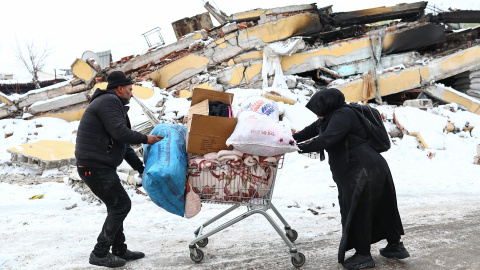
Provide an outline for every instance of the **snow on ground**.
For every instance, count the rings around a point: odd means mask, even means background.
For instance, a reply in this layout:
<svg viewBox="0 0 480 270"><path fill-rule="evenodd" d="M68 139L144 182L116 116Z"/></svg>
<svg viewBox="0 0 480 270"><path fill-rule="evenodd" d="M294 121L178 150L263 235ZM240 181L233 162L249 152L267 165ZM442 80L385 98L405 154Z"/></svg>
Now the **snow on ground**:
<svg viewBox="0 0 480 270"><path fill-rule="evenodd" d="M103 205L88 204L63 180L30 185L0 182L0 269L89 269L88 256L93 247L107 212ZM435 150L435 156L430 159L427 151L418 148L417 138L407 135L402 138L392 138L392 149L382 154L389 163L395 182L400 212L406 225L448 218L460 218L465 215L480 202L480 166L472 164L480 138L465 132L447 133L433 129L442 136L445 150ZM201 224L226 209L226 205L203 204L201 213L191 219L182 218L168 213L151 202L148 197L136 193L132 187L125 186L133 202L131 211L124 224L128 244L131 249L145 251L147 258L126 264L134 269L209 269L209 262L227 260L222 257L221 248L235 246L239 253L246 252L251 244L268 242L289 261L288 249L263 216L253 216L211 237L211 241L220 249L207 250L208 256L203 263L197 265L190 261L188 245L194 238L192 233ZM337 199L337 189L332 179L327 160L321 162L296 153L285 155L283 168L278 172L273 199L273 203L284 217L299 234L299 243L340 235L340 217ZM29 178L48 178L61 172L57 170L41 171L24 168L8 164L8 148L23 143L49 138L75 141L75 132L78 122L70 123L50 117L31 120L11 119L0 120L0 175L24 174ZM287 119L283 121L300 130L316 117L299 105L282 105ZM438 117L447 117L464 125L467 121L480 124L479 116L464 111L452 112L438 109L425 112ZM166 104L173 118L184 113L186 105L184 100L174 100L169 96ZM136 122L147 120L133 100L129 113ZM423 111L417 118L408 117L409 124L416 128L421 126ZM309 256L323 256L316 250L299 250L307 255L307 266ZM390 106L378 106L379 110L391 116L394 109ZM226 216L227 220L246 211L243 207ZM439 206L446 206L456 211L438 212ZM420 219L414 213L425 211L428 219ZM150 107L155 107L157 100L149 100L144 103ZM33 195L44 194L42 199L29 200ZM155 99L162 97L161 90L156 89ZM2 135L13 131L13 135L7 139ZM251 90L253 94L261 90ZM238 265L236 269L246 268ZM404 238L408 243L408 234ZM315 216L311 210L318 212Z"/></svg>

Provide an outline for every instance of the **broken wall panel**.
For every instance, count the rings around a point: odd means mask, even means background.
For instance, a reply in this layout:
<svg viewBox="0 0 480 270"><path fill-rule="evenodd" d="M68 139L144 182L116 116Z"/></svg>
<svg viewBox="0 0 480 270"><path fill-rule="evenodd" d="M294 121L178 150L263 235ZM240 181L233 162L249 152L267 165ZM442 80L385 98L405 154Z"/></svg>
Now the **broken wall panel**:
<svg viewBox="0 0 480 270"><path fill-rule="evenodd" d="M319 32L321 30L321 26L318 14L312 13L302 13L296 15L284 18L274 22L271 22L249 28L239 32L238 39L238 45L243 48L252 48L251 42L256 42L260 40L264 43L268 43L285 39L293 36L306 35Z"/></svg>
<svg viewBox="0 0 480 270"><path fill-rule="evenodd" d="M84 80L86 84L89 84L95 77L97 73L91 66L81 59L76 59L72 64L71 66L73 74L74 74L79 78Z"/></svg>
<svg viewBox="0 0 480 270"><path fill-rule="evenodd" d="M310 31L318 31L319 23L317 14L307 13L309 14L300 14L282 19L274 23L270 23L245 29L236 33L230 34L214 42L201 52L188 55L173 62L150 74L150 76L160 88L168 88L206 70L208 66L212 66L229 60L247 50L251 50L258 46L264 45L267 43L281 40ZM252 74L251 79L257 75Z"/></svg>
<svg viewBox="0 0 480 270"><path fill-rule="evenodd" d="M177 40L186 35L202 29L209 29L213 28L213 26L209 13L205 12L206 13L199 14L195 16L188 18L181 19L171 23L174 30Z"/></svg>
<svg viewBox="0 0 480 270"><path fill-rule="evenodd" d="M327 68L336 72L343 77L349 76L357 74L362 74L369 71L373 70L375 62L372 58L368 58L350 63L348 63L332 66L327 66ZM408 52L406 53L388 55L381 58L381 66L383 69L387 69L402 65L405 66L409 66L414 65L419 58L418 54L414 52Z"/></svg>
<svg viewBox="0 0 480 270"><path fill-rule="evenodd" d="M326 46L307 51L295 53L290 56L283 57L281 61L282 69L287 75L310 71L329 66L333 66L356 61L366 59L371 57L371 48L370 41L368 37L354 39L343 42L331 43Z"/></svg>
<svg viewBox="0 0 480 270"><path fill-rule="evenodd" d="M239 55L238 56L233 58L228 61L228 66L232 66L238 64L249 61L255 61L262 60L263 58L263 51L250 51Z"/></svg>
<svg viewBox="0 0 480 270"><path fill-rule="evenodd" d="M65 111L61 110L59 112L53 113L46 113L37 115L33 117L33 119L46 117L62 119L68 122L79 121L80 121L88 105L88 102L84 102L86 103L77 104L70 107L66 110Z"/></svg>
<svg viewBox="0 0 480 270"><path fill-rule="evenodd" d="M209 59L205 57L199 55L193 54L188 55L179 59L168 65L150 74L150 76L155 83L159 88L167 88L172 86L184 80L202 72L206 70Z"/></svg>
<svg viewBox="0 0 480 270"><path fill-rule="evenodd" d="M316 4L305 4L303 5L293 5L284 7L280 7L268 9L255 9L243 12L235 13L228 17L227 20L241 22L239 21L258 20L263 13L267 15L271 14L290 13L302 11L313 11L317 10Z"/></svg>
<svg viewBox="0 0 480 270"><path fill-rule="evenodd" d="M254 50L258 47L264 46L269 43L286 39L293 36L306 34L310 32L318 32L320 29L319 19L317 14L309 13L303 13L281 19L277 21L256 26L239 31L235 33L231 33L209 45L203 54L211 60L210 65L213 65L228 61L233 58L244 52Z"/></svg>
<svg viewBox="0 0 480 270"><path fill-rule="evenodd" d="M210 44L204 50L202 54L206 57L210 59L210 65L214 65L219 64L232 58L242 53L246 50L249 50L255 44L251 43L249 47L245 47L239 46L237 41L238 37L238 33L231 33L222 38L221 38ZM258 45L263 45L263 43L258 43Z"/></svg>
<svg viewBox="0 0 480 270"><path fill-rule="evenodd" d="M399 32L389 34L384 37L382 41L382 54L389 54L421 49L434 44L442 43L446 41L445 32L445 27L442 25L427 24L418 26L416 25L412 27L407 29L403 29Z"/></svg>
<svg viewBox="0 0 480 270"><path fill-rule="evenodd" d="M480 11L476 10L457 10L453 11L440 13L437 15L438 21L446 23L480 23Z"/></svg>
<svg viewBox="0 0 480 270"><path fill-rule="evenodd" d="M480 68L480 44L473 47L456 52L449 55L432 60L425 66L416 66L398 71L384 73L378 77L378 86L381 96L402 92L406 90L417 88L432 82L436 81L459 74L468 70L475 70ZM362 101L363 97L363 87L364 83L362 78L358 78L346 83L332 86L341 90L344 94L347 101L352 102ZM368 99L375 98L375 90L372 93Z"/></svg>
<svg viewBox="0 0 480 270"><path fill-rule="evenodd" d="M332 43L326 46L302 52L299 52L282 58L281 63L282 69L286 75L291 75L310 71L325 67L337 66L345 72L357 72L362 73L369 70L373 64L369 62L360 67L363 71L351 69L346 63L351 63L357 61L369 61L371 57L371 50L370 41L368 37L342 42ZM220 71L218 76L220 83L238 86L249 83L253 80L262 79L256 75L261 74L261 68L263 54L260 52L251 52L243 54L229 62L229 66L237 61L246 63L236 65L231 68ZM386 64L404 64L401 59L408 60L412 58L402 58L402 56L390 57L386 58ZM248 68L252 64L257 68Z"/></svg>
<svg viewBox="0 0 480 270"><path fill-rule="evenodd" d="M7 149L8 152L11 153L11 159L12 163L40 169L46 169L57 168L68 165L74 165L76 160L74 155L75 145L69 141L42 140L37 142L24 144Z"/></svg>
<svg viewBox="0 0 480 270"><path fill-rule="evenodd" d="M26 94L15 102L19 108L27 107L31 105L36 102L45 100L61 96L71 92L73 88L71 84L67 82L52 86L47 89L42 89L39 91L31 91Z"/></svg>
<svg viewBox="0 0 480 270"><path fill-rule="evenodd" d="M344 12L334 13L333 16L334 26L345 26L359 24L363 24L372 23L380 21L396 19L415 19L422 15L427 5L427 2L415 2L417 3L405 4L403 3L388 7L380 7L349 12Z"/></svg>
<svg viewBox="0 0 480 270"><path fill-rule="evenodd" d="M469 111L476 114L480 114L480 100L469 96L465 94L451 88L444 87L440 85L435 84L433 85L429 85L423 90L428 94L447 103L455 103L463 106Z"/></svg>

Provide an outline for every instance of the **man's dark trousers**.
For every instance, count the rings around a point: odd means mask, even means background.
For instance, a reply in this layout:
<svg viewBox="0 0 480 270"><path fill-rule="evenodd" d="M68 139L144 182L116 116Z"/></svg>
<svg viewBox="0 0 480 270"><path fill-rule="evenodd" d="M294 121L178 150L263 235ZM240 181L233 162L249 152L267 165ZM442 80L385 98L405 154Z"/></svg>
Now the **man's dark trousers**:
<svg viewBox="0 0 480 270"><path fill-rule="evenodd" d="M115 169L105 169L82 167L78 167L78 171L79 175L96 196L100 198L105 204L107 208L107 215L102 230L97 239L97 243L94 248L93 253L98 257L105 257L109 252L111 246L113 255L123 255L127 249L125 242L125 236L123 232L123 222L131 208L131 200L121 184Z"/></svg>

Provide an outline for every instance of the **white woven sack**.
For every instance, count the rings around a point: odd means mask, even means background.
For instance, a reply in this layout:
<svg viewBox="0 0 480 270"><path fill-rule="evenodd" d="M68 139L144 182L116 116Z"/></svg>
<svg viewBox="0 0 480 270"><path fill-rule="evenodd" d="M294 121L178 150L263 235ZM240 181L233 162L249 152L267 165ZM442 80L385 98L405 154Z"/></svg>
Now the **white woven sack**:
<svg viewBox="0 0 480 270"><path fill-rule="evenodd" d="M291 131L286 128L265 115L250 111L241 111L238 116L238 121L235 129L231 136L227 139L226 144L235 146L234 148L244 153L261 156L272 156L298 151L298 148L291 134Z"/></svg>
<svg viewBox="0 0 480 270"><path fill-rule="evenodd" d="M249 111L253 111L267 116L271 118L273 121L278 122L279 120L279 110L278 106L275 101L266 98L261 96L251 96L243 101L241 105L241 109L239 113L245 110Z"/></svg>

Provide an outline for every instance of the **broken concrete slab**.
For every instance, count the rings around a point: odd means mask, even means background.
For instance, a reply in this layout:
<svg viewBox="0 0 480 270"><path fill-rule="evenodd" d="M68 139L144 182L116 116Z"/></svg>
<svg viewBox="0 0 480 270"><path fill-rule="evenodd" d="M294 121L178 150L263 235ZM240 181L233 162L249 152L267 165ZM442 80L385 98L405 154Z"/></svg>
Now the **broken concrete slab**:
<svg viewBox="0 0 480 270"><path fill-rule="evenodd" d="M24 95L15 102L19 108L27 107L31 105L36 102L45 100L53 98L67 94L67 92L72 91L73 87L68 81L67 82L63 82L49 87L37 90L30 91Z"/></svg>
<svg viewBox="0 0 480 270"><path fill-rule="evenodd" d="M436 20L446 23L480 23L480 11L476 10L454 10L452 11L439 13L437 16Z"/></svg>
<svg viewBox="0 0 480 270"><path fill-rule="evenodd" d="M321 31L321 25L318 14L306 12L291 16L275 21L242 30L238 34L238 46L245 48L255 48L259 41L262 43L268 43L283 40L290 37L312 34Z"/></svg>
<svg viewBox="0 0 480 270"><path fill-rule="evenodd" d="M403 3L388 7L380 7L349 12L341 12L332 14L335 26L345 26L359 24L363 24L372 23L380 21L396 19L408 19L412 20L417 19L423 14L428 2L424 1L408 4Z"/></svg>
<svg viewBox="0 0 480 270"><path fill-rule="evenodd" d="M351 40L345 42L328 44L319 48L296 53L282 58L281 63L283 74L290 75L315 70L322 67L339 65L359 60L371 58L371 53L370 42L368 37ZM261 72L263 64L263 53L253 51L238 56L230 61L229 65L240 61L240 64L225 68L218 73L217 77L220 83L231 86L235 86L253 83L261 79Z"/></svg>
<svg viewBox="0 0 480 270"><path fill-rule="evenodd" d="M378 81L378 86L382 96L398 93L407 90L421 87L430 83L459 74L468 70L474 70L480 68L480 44L466 49L432 60L426 66L419 65L398 71L386 72L379 76ZM345 83L337 84L335 83L329 86L337 88L343 92L347 101L351 102L355 102L363 100L363 78L357 78ZM371 99L376 96L373 92L367 99Z"/></svg>
<svg viewBox="0 0 480 270"><path fill-rule="evenodd" d="M19 111L18 107L14 104L1 103L0 106L0 119L6 118L15 115L15 113Z"/></svg>
<svg viewBox="0 0 480 270"><path fill-rule="evenodd" d="M184 36L191 33L204 29L209 29L213 28L213 24L210 17L208 11L194 16L189 18L184 18L171 23L175 33L177 40Z"/></svg>
<svg viewBox="0 0 480 270"><path fill-rule="evenodd" d="M229 23L221 27L221 29L224 35L225 35L238 30L238 26L237 23L233 22L234 23Z"/></svg>
<svg viewBox="0 0 480 270"><path fill-rule="evenodd" d="M87 63L81 59L76 59L72 64L71 66L73 74L74 74L79 78L84 80L86 84L89 84L95 77L97 73L95 69L93 68Z"/></svg>
<svg viewBox="0 0 480 270"><path fill-rule="evenodd" d="M45 113L38 115L33 116L33 119L37 118L48 117L62 119L68 122L79 121L80 121L86 109L84 108L89 104L87 103L81 103L83 104L78 104L67 108L61 109L58 111L54 113Z"/></svg>
<svg viewBox="0 0 480 270"><path fill-rule="evenodd" d="M233 21L237 22L248 21L254 21L259 20L261 15L264 14L268 15L273 14L292 13L302 11L316 11L317 9L316 4L306 4L302 5L294 5L282 7L273 8L269 9L255 9L242 12L235 13L225 19L228 21ZM332 8L330 6L326 8Z"/></svg>
<svg viewBox="0 0 480 270"><path fill-rule="evenodd" d="M217 81L224 86L225 89L236 87L240 85L246 85L252 83L258 82L261 80L263 61L257 60L258 61L246 62L228 67L218 72L217 77Z"/></svg>
<svg viewBox="0 0 480 270"><path fill-rule="evenodd" d="M12 155L11 159L12 163L41 169L45 169L58 168L67 165L74 165L76 161L74 153L75 149L75 145L69 141L42 140L37 142L24 144L10 148L7 151Z"/></svg>
<svg viewBox="0 0 480 270"><path fill-rule="evenodd" d="M210 60L209 63L210 66L216 65L226 61L242 53L247 50L252 49L256 47L245 47L239 46L238 41L238 32L236 33L232 33L228 34L221 38L213 42L207 46L202 53L206 57ZM261 46L265 44L258 41L257 46ZM253 43L249 45L254 45Z"/></svg>
<svg viewBox="0 0 480 270"><path fill-rule="evenodd" d="M203 56L192 53L171 63L156 71L150 74L150 76L155 83L157 87L162 88L167 88L172 86L184 80L202 72L206 70L209 59Z"/></svg>
<svg viewBox="0 0 480 270"><path fill-rule="evenodd" d="M259 51L253 50L239 55L233 58L228 61L228 66L232 66L238 64L249 61L249 62L254 61L258 61L263 59L263 51Z"/></svg>
<svg viewBox="0 0 480 270"><path fill-rule="evenodd" d="M79 93L70 95L65 95L44 101L40 101L33 104L29 107L28 112L33 115L44 112L53 111L62 108L81 103L84 103L88 101L88 97L86 92Z"/></svg>
<svg viewBox="0 0 480 270"><path fill-rule="evenodd" d="M480 100L469 96L461 92L445 86L437 84L433 84L425 87L424 91L429 95L443 101L447 103L455 103L463 106L469 111L476 114L480 114Z"/></svg>
<svg viewBox="0 0 480 270"><path fill-rule="evenodd" d="M207 39L208 35L205 30L201 30L184 37L176 42L153 50L146 53L138 56L125 63L120 64L107 72L112 72L116 70L119 70L129 74L131 71L136 70L144 66L148 66L150 64L157 64L161 62L163 57L172 53L189 47L193 43L198 40Z"/></svg>
<svg viewBox="0 0 480 270"><path fill-rule="evenodd" d="M422 109L431 108L433 108L433 103L431 99L413 99L411 100L406 100L403 104L403 106L407 106L414 107Z"/></svg>
<svg viewBox="0 0 480 270"><path fill-rule="evenodd" d="M366 59L372 57L369 37L364 37L362 38L349 40L342 42L331 43L327 45L306 51L296 53L282 58L281 62L282 68L285 74L290 75L315 70L319 68L334 66Z"/></svg>
<svg viewBox="0 0 480 270"><path fill-rule="evenodd" d="M328 68L337 73L341 77L351 76L352 75L365 73L373 69L375 64L375 59L369 58L347 63L332 66L328 66ZM410 66L415 65L420 57L417 52L405 52L407 53L402 53L383 56L380 60L380 64L382 68L379 68L380 71L391 68L399 66Z"/></svg>

